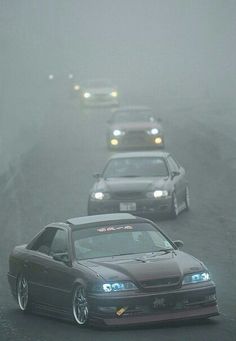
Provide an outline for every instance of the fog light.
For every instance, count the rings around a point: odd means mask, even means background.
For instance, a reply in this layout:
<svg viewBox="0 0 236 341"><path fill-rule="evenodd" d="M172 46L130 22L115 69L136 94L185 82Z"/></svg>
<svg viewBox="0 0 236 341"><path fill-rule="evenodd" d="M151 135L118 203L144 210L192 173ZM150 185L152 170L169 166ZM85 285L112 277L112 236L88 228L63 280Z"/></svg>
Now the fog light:
<svg viewBox="0 0 236 341"><path fill-rule="evenodd" d="M79 91L80 90L80 86L79 85L75 85L74 88L75 91Z"/></svg>
<svg viewBox="0 0 236 341"><path fill-rule="evenodd" d="M109 142L114 146L118 145L118 140L117 139L113 139Z"/></svg>
<svg viewBox="0 0 236 341"><path fill-rule="evenodd" d="M162 142L162 138L160 137L156 137L158 138L155 138L154 142L157 144L161 144Z"/></svg>

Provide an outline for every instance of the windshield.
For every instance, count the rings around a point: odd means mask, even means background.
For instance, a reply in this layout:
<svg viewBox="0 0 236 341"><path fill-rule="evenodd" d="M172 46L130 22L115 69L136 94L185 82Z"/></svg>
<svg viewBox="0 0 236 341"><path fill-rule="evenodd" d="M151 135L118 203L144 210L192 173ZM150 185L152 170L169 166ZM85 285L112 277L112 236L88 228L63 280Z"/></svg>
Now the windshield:
<svg viewBox="0 0 236 341"><path fill-rule="evenodd" d="M124 122L133 122L142 121L146 122L146 121L150 122L154 122L155 120L152 115L151 111L136 111L133 110L129 111L124 111L116 112L114 116L113 117L113 122L117 123Z"/></svg>
<svg viewBox="0 0 236 341"><path fill-rule="evenodd" d="M134 157L132 158L123 158L111 159L107 165L104 171L103 176L105 178L128 177L168 177L168 170L165 162L163 158L157 157Z"/></svg>
<svg viewBox="0 0 236 341"><path fill-rule="evenodd" d="M85 87L93 88L102 87L112 87L111 81L107 79L97 79L93 80L90 80L84 83Z"/></svg>
<svg viewBox="0 0 236 341"><path fill-rule="evenodd" d="M158 230L148 223L136 223L137 224L110 225L84 229L80 229L73 231L73 242L75 251L76 259L79 260L94 258L108 257L120 255L146 253L156 252L160 251L174 249L170 241Z"/></svg>

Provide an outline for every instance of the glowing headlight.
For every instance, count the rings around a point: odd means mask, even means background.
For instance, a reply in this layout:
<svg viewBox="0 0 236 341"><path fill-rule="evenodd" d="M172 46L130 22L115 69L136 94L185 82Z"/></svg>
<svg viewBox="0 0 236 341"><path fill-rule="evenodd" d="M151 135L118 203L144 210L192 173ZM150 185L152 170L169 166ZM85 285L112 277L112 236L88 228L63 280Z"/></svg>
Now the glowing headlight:
<svg viewBox="0 0 236 341"><path fill-rule="evenodd" d="M124 132L118 129L116 129L113 131L113 135L117 137L125 134L124 133Z"/></svg>
<svg viewBox="0 0 236 341"><path fill-rule="evenodd" d="M74 89L75 91L79 91L80 90L80 86L77 84L78 85L74 85Z"/></svg>
<svg viewBox="0 0 236 341"><path fill-rule="evenodd" d="M102 285L102 287L103 291L108 293L109 292L115 292L122 291L135 290L137 289L136 285L132 282L126 281L128 282L122 282L106 283Z"/></svg>
<svg viewBox="0 0 236 341"><path fill-rule="evenodd" d="M94 199L98 200L109 199L110 197L109 193L97 192L95 192L91 194L91 197Z"/></svg>
<svg viewBox="0 0 236 341"><path fill-rule="evenodd" d="M111 139L110 143L112 143L110 144L114 146L118 145L119 141L116 139Z"/></svg>
<svg viewBox="0 0 236 341"><path fill-rule="evenodd" d="M155 143L157 144L161 144L162 142L162 138L161 137L157 137L156 139L155 137Z"/></svg>
<svg viewBox="0 0 236 341"><path fill-rule="evenodd" d="M154 199L155 198L167 197L168 195L168 191L164 190L157 190L153 192Z"/></svg>
<svg viewBox="0 0 236 341"><path fill-rule="evenodd" d="M183 286L185 284L192 284L196 283L205 282L211 280L210 275L208 272L198 272L200 273L196 273L185 275L182 282Z"/></svg>
<svg viewBox="0 0 236 341"><path fill-rule="evenodd" d="M112 91L110 94L111 96L115 98L115 97L119 96L118 95L117 91Z"/></svg>
<svg viewBox="0 0 236 341"><path fill-rule="evenodd" d="M159 131L157 128L153 128L147 132L151 135L156 135L160 132Z"/></svg>
<svg viewBox="0 0 236 341"><path fill-rule="evenodd" d="M88 92L86 92L83 94L84 98L90 98L91 96L92 95Z"/></svg>

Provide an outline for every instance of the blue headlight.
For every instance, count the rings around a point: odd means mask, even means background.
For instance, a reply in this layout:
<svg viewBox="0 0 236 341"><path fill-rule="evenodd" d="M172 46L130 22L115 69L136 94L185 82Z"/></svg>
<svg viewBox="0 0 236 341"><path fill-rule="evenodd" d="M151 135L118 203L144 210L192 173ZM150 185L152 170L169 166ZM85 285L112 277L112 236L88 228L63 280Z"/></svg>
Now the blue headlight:
<svg viewBox="0 0 236 341"><path fill-rule="evenodd" d="M183 285L186 284L192 284L196 283L205 282L211 280L210 275L209 273L205 271L206 272L202 272L190 274L184 276L182 283Z"/></svg>
<svg viewBox="0 0 236 341"><path fill-rule="evenodd" d="M102 288L104 292L116 292L120 291L135 290L137 289L136 285L133 283L128 281L126 282L122 282L106 283L102 285Z"/></svg>

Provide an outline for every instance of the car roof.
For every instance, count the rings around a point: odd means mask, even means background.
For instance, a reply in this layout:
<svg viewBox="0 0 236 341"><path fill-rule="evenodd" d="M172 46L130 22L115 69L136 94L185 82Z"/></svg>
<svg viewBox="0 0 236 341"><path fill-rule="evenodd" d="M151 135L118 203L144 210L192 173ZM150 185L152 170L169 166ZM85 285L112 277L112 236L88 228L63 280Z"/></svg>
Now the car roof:
<svg viewBox="0 0 236 341"><path fill-rule="evenodd" d="M159 151L140 151L116 153L117 154L112 155L110 159L124 158L128 158L145 157L161 157L166 158L166 157L171 154L168 152L161 151L157 150Z"/></svg>
<svg viewBox="0 0 236 341"><path fill-rule="evenodd" d="M67 220L67 223L71 225L69 226L73 229L74 228L84 227L84 225L90 225L108 223L121 223L135 221L146 221L146 219L134 216L134 215L127 213L115 213L113 214L107 214L95 215L79 217L71 218Z"/></svg>

